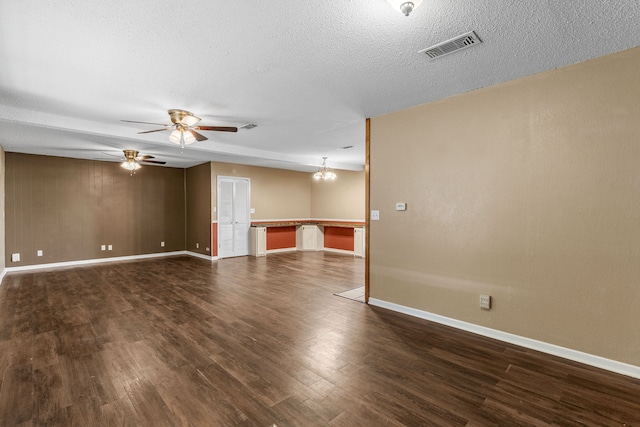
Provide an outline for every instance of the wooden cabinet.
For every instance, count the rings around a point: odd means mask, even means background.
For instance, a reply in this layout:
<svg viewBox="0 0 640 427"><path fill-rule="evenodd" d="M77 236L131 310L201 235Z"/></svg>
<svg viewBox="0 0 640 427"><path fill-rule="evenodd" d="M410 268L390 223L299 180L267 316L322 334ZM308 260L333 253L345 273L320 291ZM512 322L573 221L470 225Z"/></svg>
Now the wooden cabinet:
<svg viewBox="0 0 640 427"><path fill-rule="evenodd" d="M302 251L320 251L324 249L324 238L322 228L321 226L313 225L300 225L296 231L296 249Z"/></svg>
<svg viewBox="0 0 640 427"><path fill-rule="evenodd" d="M359 228L354 228L354 256L365 258L365 227Z"/></svg>
<svg viewBox="0 0 640 427"><path fill-rule="evenodd" d="M266 227L250 227L250 255L256 257L266 256Z"/></svg>

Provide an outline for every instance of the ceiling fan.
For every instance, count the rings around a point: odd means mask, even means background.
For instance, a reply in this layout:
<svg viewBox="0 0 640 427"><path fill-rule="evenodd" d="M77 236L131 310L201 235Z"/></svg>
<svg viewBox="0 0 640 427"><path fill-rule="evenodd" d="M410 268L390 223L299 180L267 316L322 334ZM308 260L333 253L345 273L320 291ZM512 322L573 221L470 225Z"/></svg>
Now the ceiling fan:
<svg viewBox="0 0 640 427"><path fill-rule="evenodd" d="M163 128L148 131L138 132L140 134L150 133L171 130L172 132L169 138L171 142L181 145L183 147L196 141L206 141L208 138L196 131L210 131L235 132L239 131L237 127L218 126L195 126L201 119L188 111L177 109L172 109L167 111L171 120L172 124L164 124L126 120L121 121L131 123L149 124L163 126Z"/></svg>
<svg viewBox="0 0 640 427"><path fill-rule="evenodd" d="M159 164L163 165L167 163L163 161L150 160L156 157L149 155L139 156L139 152L135 150L123 150L125 158L123 162L121 163L121 167L130 171L132 176L136 170L140 169L141 167L140 163L146 163Z"/></svg>

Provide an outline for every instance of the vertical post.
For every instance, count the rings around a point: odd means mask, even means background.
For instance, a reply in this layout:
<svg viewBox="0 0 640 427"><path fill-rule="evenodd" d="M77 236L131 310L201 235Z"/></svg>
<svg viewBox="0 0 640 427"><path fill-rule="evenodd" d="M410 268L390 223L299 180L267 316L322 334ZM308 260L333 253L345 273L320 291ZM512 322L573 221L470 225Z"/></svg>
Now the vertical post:
<svg viewBox="0 0 640 427"><path fill-rule="evenodd" d="M371 209L370 202L370 118L367 117L365 127L365 142L366 146L365 165L365 214L365 295L365 303L368 303L370 292L370 213Z"/></svg>

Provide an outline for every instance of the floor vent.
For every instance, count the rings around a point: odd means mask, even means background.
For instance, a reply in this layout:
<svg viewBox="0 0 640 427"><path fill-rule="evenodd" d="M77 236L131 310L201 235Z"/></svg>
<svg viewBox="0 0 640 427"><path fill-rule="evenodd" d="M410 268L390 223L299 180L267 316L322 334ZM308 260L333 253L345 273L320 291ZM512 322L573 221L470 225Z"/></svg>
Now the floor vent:
<svg viewBox="0 0 640 427"><path fill-rule="evenodd" d="M478 44L482 42L475 32L472 31L467 33L425 49L418 52L420 53L424 53L432 59L438 58L452 53Z"/></svg>

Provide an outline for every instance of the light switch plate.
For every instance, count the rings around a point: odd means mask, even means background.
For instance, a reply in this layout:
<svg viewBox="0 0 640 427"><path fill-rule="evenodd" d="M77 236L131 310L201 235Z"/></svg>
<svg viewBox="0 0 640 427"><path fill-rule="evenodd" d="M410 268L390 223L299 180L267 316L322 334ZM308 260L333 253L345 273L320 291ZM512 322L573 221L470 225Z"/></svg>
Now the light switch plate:
<svg viewBox="0 0 640 427"><path fill-rule="evenodd" d="M13 253L11 257L11 261L14 262L20 262L20 253Z"/></svg>

